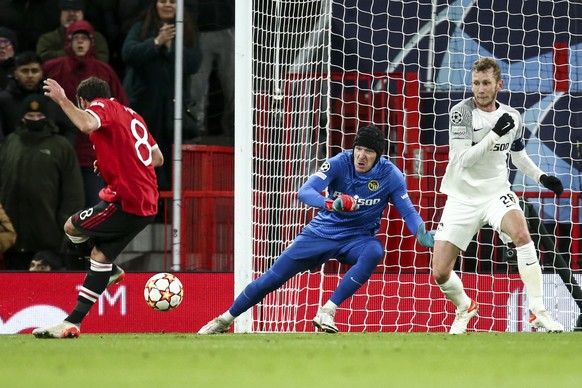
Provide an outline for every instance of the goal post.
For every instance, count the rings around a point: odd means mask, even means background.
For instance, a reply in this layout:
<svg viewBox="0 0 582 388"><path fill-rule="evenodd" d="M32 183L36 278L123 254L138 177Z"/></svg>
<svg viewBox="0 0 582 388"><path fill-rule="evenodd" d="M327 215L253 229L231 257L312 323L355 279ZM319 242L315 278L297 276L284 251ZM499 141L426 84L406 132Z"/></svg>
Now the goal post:
<svg viewBox="0 0 582 388"><path fill-rule="evenodd" d="M537 7L523 7L522 2L493 2L416 0L410 1L253 0L237 3L236 47L235 230L235 296L251 281L266 271L317 211L297 201L297 190L326 159L352 146L357 127L370 124L380 126L389 141L388 157L404 172L411 198L430 229L437 228L445 198L437 192L448 161L448 112L454 104L471 95L470 68L478 56L493 56L501 63L504 88L498 99L516 108L525 120L527 152L543 171L560 178L567 192L559 199L512 168L509 177L515 191L533 205L547 230L556 236L554 252L538 245L543 266L545 305L571 331L580 312L559 275L556 262L546 258L559 255L580 284L580 182L582 123L582 69L581 30L573 27L572 15L582 10L577 1L536 1ZM385 256L369 281L337 310L336 324L342 332L383 331L446 331L454 318L454 306L445 300L430 274L430 252L419 245L393 207L388 206L378 236L385 248ZM468 294L479 301L481 313L469 329L482 331L530 331L525 293L517 272L496 233L485 227L460 257L455 268L463 280ZM347 269L333 259L323 266L297 275L236 321L236 332L312 332L311 320L321 305L327 301Z"/></svg>

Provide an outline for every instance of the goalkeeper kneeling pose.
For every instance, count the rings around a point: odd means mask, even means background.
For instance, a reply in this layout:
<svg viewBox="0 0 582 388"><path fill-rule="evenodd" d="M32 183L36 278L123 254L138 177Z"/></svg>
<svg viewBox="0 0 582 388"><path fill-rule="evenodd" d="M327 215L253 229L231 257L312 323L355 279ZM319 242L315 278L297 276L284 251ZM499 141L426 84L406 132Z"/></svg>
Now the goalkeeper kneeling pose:
<svg viewBox="0 0 582 388"><path fill-rule="evenodd" d="M326 161L316 173L311 176L298 192L298 198L307 205L322 209L279 257L270 269L247 286L228 310L201 328L198 334L214 334L227 332L235 318L259 302L269 293L277 289L296 274L321 265L333 258L351 266L328 301L321 307L313 320L314 326L327 333L338 333L334 318L337 307L356 292L368 279L384 256L383 246L375 236L379 228L382 215L390 200L405 221L410 232L417 237L419 243L425 247L434 247L433 231L426 232L425 224L409 199L402 172L387 159L381 157L384 153L386 140L382 132L375 126L367 126L359 129L355 138L353 150L347 150ZM327 187L328 197L321 194Z"/></svg>

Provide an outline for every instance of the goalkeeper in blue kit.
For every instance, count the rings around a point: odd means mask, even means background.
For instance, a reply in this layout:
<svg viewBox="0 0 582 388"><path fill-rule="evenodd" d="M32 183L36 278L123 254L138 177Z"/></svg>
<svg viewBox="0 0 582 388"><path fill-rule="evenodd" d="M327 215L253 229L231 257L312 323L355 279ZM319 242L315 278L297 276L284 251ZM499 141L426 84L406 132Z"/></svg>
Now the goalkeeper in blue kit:
<svg viewBox="0 0 582 388"><path fill-rule="evenodd" d="M268 294L281 286L296 274L321 265L333 258L351 266L328 301L321 307L313 320L314 326L327 333L338 333L334 318L338 306L357 291L369 278L384 256L383 246L376 236L384 210L390 201L405 221L408 228L423 247L434 247L433 231L427 232L424 222L410 201L402 172L387 159L381 157L384 153L386 140L382 132L375 126L366 126L359 129L355 138L353 150L347 150L327 160L317 172L313 174L299 190L298 199L307 205L322 209L282 253L269 270L247 286L228 310L201 328L198 334L215 334L227 332L235 318L259 302ZM321 194L327 187L328 197Z"/></svg>

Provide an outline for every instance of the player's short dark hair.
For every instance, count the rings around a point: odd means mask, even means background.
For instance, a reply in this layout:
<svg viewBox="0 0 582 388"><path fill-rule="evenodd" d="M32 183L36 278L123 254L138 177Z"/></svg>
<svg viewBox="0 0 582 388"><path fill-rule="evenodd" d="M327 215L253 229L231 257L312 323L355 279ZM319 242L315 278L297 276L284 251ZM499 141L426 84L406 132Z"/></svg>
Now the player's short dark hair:
<svg viewBox="0 0 582 388"><path fill-rule="evenodd" d="M90 102L97 98L104 98L108 99L111 98L111 91L108 83L101 79L96 77L91 77L82 81L79 85L76 93L78 98L82 98L85 100Z"/></svg>
<svg viewBox="0 0 582 388"><path fill-rule="evenodd" d="M480 72L485 71L489 69L493 69L493 73L497 82L501 79L501 69L499 65L495 59L491 57L484 57L475 61L471 71Z"/></svg>
<svg viewBox="0 0 582 388"><path fill-rule="evenodd" d="M386 140L385 136L382 132L378 127L374 125L366 126L360 128L357 133L354 142L354 147L361 146L372 149L376 152L377 156L376 161L384 154L386 144Z"/></svg>
<svg viewBox="0 0 582 388"><path fill-rule="evenodd" d="M24 51L16 56L14 60L14 64L15 68L22 66L27 65L34 63L38 63L42 66L43 62L41 58L36 52L32 51Z"/></svg>

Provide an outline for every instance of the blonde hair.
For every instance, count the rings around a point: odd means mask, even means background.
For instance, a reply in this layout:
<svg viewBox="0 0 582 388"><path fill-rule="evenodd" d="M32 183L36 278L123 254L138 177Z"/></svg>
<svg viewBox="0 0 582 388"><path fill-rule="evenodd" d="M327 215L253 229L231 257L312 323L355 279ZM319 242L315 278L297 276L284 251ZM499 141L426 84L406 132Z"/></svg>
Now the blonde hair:
<svg viewBox="0 0 582 388"><path fill-rule="evenodd" d="M485 71L489 69L493 69L493 73L497 82L501 79L501 69L499 65L494 58L490 57L485 57L477 60L474 64L472 68L472 72L481 72Z"/></svg>

